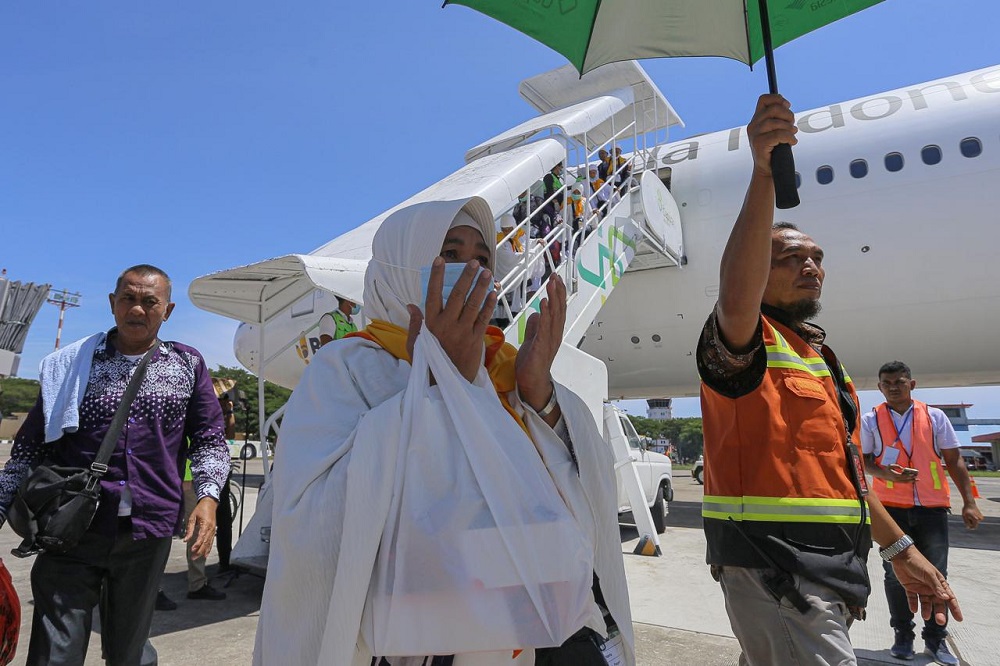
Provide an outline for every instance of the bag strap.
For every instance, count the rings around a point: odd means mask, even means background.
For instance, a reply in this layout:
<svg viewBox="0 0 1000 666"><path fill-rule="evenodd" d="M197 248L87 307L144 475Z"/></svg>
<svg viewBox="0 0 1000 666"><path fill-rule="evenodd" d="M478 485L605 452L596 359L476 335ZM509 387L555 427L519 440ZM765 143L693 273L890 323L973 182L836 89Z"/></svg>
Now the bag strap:
<svg viewBox="0 0 1000 666"><path fill-rule="evenodd" d="M859 552L864 526L868 521L865 497L868 493L867 483L864 478L863 466L860 453L852 438L858 415L858 407L854 402L846 383L843 369L837 357L829 347L823 345L821 353L834 380L837 390L841 412L847 434L847 439L845 443L845 453L847 460L851 482L858 496L859 502L861 519L855 531L853 541L855 553Z"/></svg>
<svg viewBox="0 0 1000 666"><path fill-rule="evenodd" d="M102 477L108 470L108 462L122 432L130 408L136 397L150 361L159 345L159 339L144 355L135 369L116 412L93 462L90 467L90 471L98 478Z"/></svg>

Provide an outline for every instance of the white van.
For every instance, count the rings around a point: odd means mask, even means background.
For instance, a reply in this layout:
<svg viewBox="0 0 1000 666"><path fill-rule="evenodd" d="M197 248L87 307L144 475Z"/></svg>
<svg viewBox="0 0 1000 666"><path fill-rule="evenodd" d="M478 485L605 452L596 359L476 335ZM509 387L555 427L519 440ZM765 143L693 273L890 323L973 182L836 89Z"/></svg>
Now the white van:
<svg viewBox="0 0 1000 666"><path fill-rule="evenodd" d="M633 461L641 483L643 494L649 508L656 531L659 535L665 532L665 517L668 512L667 503L673 499L672 476L672 465L669 457L648 450L643 440L637 433L627 415L613 405L605 402L604 439L616 451L611 438L623 438L627 445L628 453ZM627 493L623 484L623 466L617 465L616 473L619 513L626 513L632 510Z"/></svg>

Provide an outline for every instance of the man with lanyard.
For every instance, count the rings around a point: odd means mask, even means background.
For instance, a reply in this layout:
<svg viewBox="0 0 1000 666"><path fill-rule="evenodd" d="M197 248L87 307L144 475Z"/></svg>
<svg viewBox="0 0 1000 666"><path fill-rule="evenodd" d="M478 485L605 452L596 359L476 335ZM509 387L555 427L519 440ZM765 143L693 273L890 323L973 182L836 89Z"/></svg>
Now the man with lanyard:
<svg viewBox="0 0 1000 666"><path fill-rule="evenodd" d="M353 315L357 315L360 311L360 306L344 298L338 297L338 309L332 312L324 314L320 320L320 341L321 345L340 339L353 332L357 331L357 326L353 320Z"/></svg>
<svg viewBox="0 0 1000 666"><path fill-rule="evenodd" d="M703 508L708 563L722 587L732 628L743 649L743 663L758 665L801 663L857 664L848 633L849 623L862 615L870 589L865 561L873 536L909 594L912 609L916 610L918 597L924 615L945 623L947 606L960 619L957 603L943 576L916 549L874 496L866 496L861 458L850 436L857 430L859 407L851 380L825 342L825 331L807 321L817 313L824 276L822 249L810 238L788 224L773 225L774 191L770 167L771 152L778 143L795 144L794 114L780 95L762 95L747 130L754 159L753 177L722 258L718 302L703 330L698 349L705 450L705 494Z"/></svg>
<svg viewBox="0 0 1000 666"><path fill-rule="evenodd" d="M947 518L950 506L950 489L942 470L941 459L963 498L962 518L967 528L975 529L983 517L975 501L968 471L960 455L958 439L947 417L941 410L910 398L916 383L907 364L893 360L879 369L879 388L886 400L862 417L861 442L868 468L873 477L872 488L896 523L912 538L915 545L942 573L947 574L949 540ZM891 654L898 659L911 659L914 655L914 621L903 590L890 567L886 566L884 586L895 636ZM951 665L960 663L950 652L945 639L948 634L945 625L925 621L922 633L926 652L939 664Z"/></svg>

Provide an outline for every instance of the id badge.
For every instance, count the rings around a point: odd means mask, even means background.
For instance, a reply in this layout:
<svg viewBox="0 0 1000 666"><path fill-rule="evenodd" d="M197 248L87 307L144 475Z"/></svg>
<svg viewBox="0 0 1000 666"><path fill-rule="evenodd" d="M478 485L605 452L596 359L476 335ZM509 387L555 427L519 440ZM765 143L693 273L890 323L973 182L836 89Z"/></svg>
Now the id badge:
<svg viewBox="0 0 1000 666"><path fill-rule="evenodd" d="M883 467L888 467L892 465L897 464L899 456L899 450L893 446L888 447L884 447L881 459Z"/></svg>
<svg viewBox="0 0 1000 666"><path fill-rule="evenodd" d="M601 649L605 662L610 666L625 666L625 651L623 638L617 627L613 627L609 632L609 638L605 641L601 642L600 637L596 637L599 649Z"/></svg>
<svg viewBox="0 0 1000 666"><path fill-rule="evenodd" d="M860 454L857 447L854 442L849 439L847 445L849 456L855 472L856 477L858 481L862 496L867 496L869 490Z"/></svg>

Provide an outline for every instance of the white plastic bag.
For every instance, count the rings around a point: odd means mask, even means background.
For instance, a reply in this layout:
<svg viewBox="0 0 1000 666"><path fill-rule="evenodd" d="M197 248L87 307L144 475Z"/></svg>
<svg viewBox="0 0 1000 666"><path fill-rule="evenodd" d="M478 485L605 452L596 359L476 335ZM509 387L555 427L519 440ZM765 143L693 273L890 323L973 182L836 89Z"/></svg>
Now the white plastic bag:
<svg viewBox="0 0 1000 666"><path fill-rule="evenodd" d="M504 410L483 368L474 385L462 378L426 326L416 340L412 371L403 404L403 437L393 499L374 570L362 622L362 634L376 656L417 656L558 646L585 624L592 601L593 551L565 505L530 439ZM430 386L429 373L433 373L437 386Z"/></svg>

